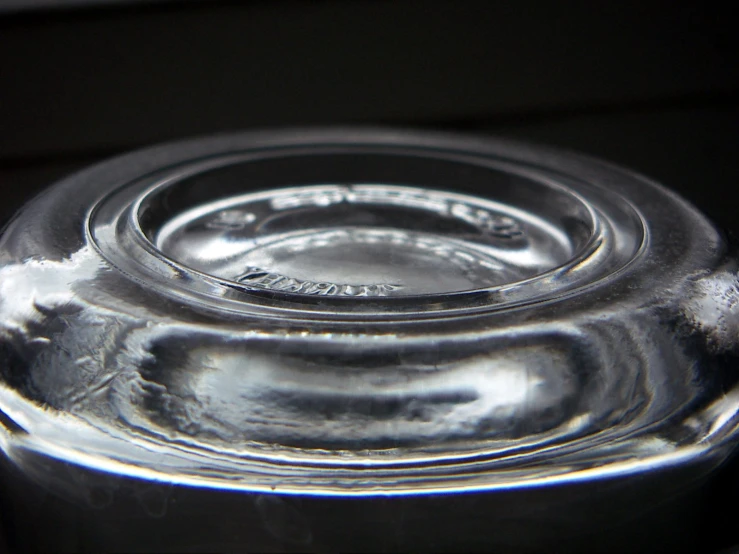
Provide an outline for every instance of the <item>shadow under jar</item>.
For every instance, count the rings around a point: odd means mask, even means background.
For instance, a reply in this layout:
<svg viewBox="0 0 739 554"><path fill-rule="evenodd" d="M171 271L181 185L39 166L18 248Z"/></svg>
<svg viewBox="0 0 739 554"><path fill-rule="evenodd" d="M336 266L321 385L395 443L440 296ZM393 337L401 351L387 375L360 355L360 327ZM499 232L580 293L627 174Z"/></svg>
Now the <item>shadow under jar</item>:
<svg viewBox="0 0 739 554"><path fill-rule="evenodd" d="M129 154L71 176L28 204L7 226L0 240L0 444L3 460L1 512L8 543L20 551L234 552L325 551L694 551L710 543L711 483L734 449L737 433L736 345L739 328L737 264L719 232L686 202L645 178L593 159L505 141L396 130L348 129L248 133L170 144Z"/></svg>

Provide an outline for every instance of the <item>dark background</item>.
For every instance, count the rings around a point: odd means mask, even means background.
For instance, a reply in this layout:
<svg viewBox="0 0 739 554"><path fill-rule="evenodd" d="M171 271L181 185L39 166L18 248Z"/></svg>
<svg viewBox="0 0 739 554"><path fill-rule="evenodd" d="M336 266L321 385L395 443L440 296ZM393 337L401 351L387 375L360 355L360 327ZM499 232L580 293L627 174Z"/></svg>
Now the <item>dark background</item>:
<svg viewBox="0 0 739 554"><path fill-rule="evenodd" d="M681 2L557 2L553 1L475 2L325 0L309 2L266 0L242 1L0 0L0 222L33 194L64 175L109 156L159 141L257 127L367 123L396 125L502 135L582 151L631 167L681 192L726 229L738 231L735 189L739 183L739 38L734 17L715 5ZM733 513L728 510L719 524L727 533L711 544L732 544Z"/></svg>
<svg viewBox="0 0 739 554"><path fill-rule="evenodd" d="M0 219L6 219L28 196L63 175L108 156L159 141L245 128L322 124L363 123L416 126L502 135L579 150L632 167L680 191L726 228L736 228L733 190L739 181L739 72L737 66L739 38L732 14L713 5L683 2L556 2L552 1L472 2L326 0L307 2L289 1L3 0L0 4L0 189L3 195Z"/></svg>

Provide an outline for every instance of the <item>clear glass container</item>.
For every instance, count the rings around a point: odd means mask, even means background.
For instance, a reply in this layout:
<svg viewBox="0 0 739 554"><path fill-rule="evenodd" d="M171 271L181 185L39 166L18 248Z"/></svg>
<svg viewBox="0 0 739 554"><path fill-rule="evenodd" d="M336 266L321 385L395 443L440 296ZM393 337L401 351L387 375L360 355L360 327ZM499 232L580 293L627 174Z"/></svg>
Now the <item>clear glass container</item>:
<svg viewBox="0 0 739 554"><path fill-rule="evenodd" d="M0 446L4 454L2 515L11 546L23 551L265 552L270 551L552 551L692 551L705 540L708 483L734 451L737 433L736 343L739 336L737 262L719 231L687 202L645 178L598 160L507 141L422 132L368 129L333 129L246 133L160 146L116 158L59 182L27 206L5 227L0 244Z"/></svg>

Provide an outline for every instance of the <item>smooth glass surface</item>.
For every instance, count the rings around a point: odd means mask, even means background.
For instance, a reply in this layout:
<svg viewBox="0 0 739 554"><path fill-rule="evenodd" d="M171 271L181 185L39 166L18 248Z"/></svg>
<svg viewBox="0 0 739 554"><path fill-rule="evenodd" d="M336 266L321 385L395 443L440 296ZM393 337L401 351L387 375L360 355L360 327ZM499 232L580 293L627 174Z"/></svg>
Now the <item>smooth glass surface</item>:
<svg viewBox="0 0 739 554"><path fill-rule="evenodd" d="M386 550L411 549L423 535L429 544L454 545L455 529L467 528L463 543L476 550L491 544L535 552L552 540L575 541L582 526L602 531L628 521L640 491L653 490L644 507L659 515L666 499L696 487L734 451L739 400L733 364L736 339L736 263L714 226L681 199L643 178L601 162L515 144L442 135L369 131L323 131L246 135L165 146L112 161L59 184L27 207L6 229L0 242L0 445L12 469L56 496L90 506L105 491L98 518L128 521L130 548L156 549L144 522L160 509L125 496L146 486L162 498L161 526L183 529L184 507L203 518L207 507L228 523L238 512L250 531L228 547L242 550L326 544L330 550L381 544L398 516L409 510L427 521L399 528ZM211 543L216 532L195 526L167 544ZM106 549L116 531L94 533L92 524L75 541ZM509 511L517 526L488 528L483 513L504 522ZM248 498L249 514L224 506ZM363 523L362 509L373 510L376 525ZM59 479L58 467L71 468L75 479ZM355 530L350 537L337 532L336 521ZM290 512L294 524L278 524Z"/></svg>

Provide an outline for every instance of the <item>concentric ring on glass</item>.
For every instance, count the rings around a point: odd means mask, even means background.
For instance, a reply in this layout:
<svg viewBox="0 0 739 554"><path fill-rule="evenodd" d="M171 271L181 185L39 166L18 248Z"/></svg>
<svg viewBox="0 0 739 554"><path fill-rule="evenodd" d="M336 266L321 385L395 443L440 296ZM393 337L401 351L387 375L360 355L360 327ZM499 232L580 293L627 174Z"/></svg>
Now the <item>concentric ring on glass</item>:
<svg viewBox="0 0 739 554"><path fill-rule="evenodd" d="M110 262L141 278L166 277L166 291L186 282L177 292L217 301L222 309L245 310L244 304L282 303L282 310L323 313L331 317L360 312L362 317L404 317L415 314L494 309L552 298L611 275L634 260L647 236L641 217L627 201L604 191L575 191L535 168L514 167L509 163L449 153L391 152L378 148L328 150L320 147L308 155L303 148L217 159L184 168L157 181L151 179L119 191L102 201L90 218L90 237ZM464 189L487 192L486 198L464 193ZM376 175L384 180L369 182L360 178ZM263 192L238 193L245 188ZM457 192L441 190L445 184Z"/></svg>

